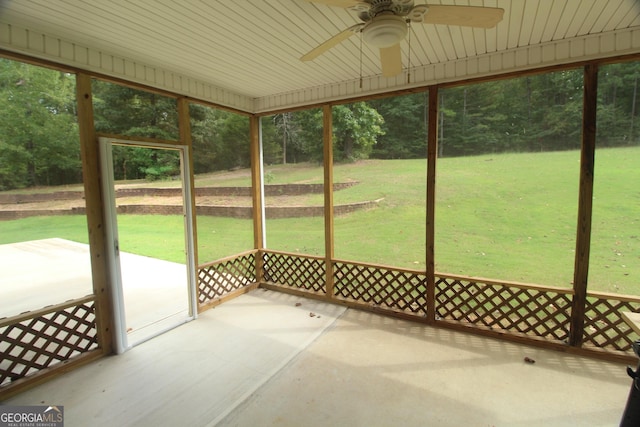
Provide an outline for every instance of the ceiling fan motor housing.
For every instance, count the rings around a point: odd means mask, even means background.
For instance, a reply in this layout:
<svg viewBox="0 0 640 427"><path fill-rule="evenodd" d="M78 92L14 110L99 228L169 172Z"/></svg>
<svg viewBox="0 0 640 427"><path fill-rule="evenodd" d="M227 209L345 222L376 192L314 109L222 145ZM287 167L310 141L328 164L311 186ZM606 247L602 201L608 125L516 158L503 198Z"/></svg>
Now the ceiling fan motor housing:
<svg viewBox="0 0 640 427"><path fill-rule="evenodd" d="M363 38L366 43L377 48L385 48L393 46L403 40L407 34L408 28L405 17L392 14L381 14L376 17L363 28Z"/></svg>

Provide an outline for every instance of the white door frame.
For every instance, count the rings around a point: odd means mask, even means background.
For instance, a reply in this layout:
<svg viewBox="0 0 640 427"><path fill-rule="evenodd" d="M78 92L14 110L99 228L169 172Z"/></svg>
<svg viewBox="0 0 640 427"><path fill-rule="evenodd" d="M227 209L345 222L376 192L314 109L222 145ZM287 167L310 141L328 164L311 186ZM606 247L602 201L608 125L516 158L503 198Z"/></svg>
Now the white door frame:
<svg viewBox="0 0 640 427"><path fill-rule="evenodd" d="M183 145L137 141L107 137L99 137L102 188L104 197L105 215L105 227L107 242L107 257L111 276L110 289L113 303L112 307L114 326L113 335L116 353L120 354L131 348L127 337L122 277L119 254L119 244L117 224L117 217L113 176L113 168L112 145L119 145L148 148L176 150L180 152L182 189L183 193L183 210L188 291L188 321L197 318L197 302L195 252L193 235L192 206L192 194L190 186L190 164L188 147ZM160 331L156 336L165 331Z"/></svg>

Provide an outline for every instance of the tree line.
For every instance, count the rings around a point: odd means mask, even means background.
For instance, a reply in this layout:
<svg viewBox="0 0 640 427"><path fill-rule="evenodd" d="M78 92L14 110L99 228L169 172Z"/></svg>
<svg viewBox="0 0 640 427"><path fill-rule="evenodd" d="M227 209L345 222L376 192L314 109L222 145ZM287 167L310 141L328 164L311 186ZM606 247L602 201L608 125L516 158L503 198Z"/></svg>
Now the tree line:
<svg viewBox="0 0 640 427"><path fill-rule="evenodd" d="M579 149L582 118L582 69L574 69L439 89L439 115L438 156L447 157L502 152L523 152ZM75 75L0 58L0 191L39 186L75 184L82 180L75 96ZM428 115L428 93L425 92L332 106L334 161L346 162L369 158L386 159L425 158ZM179 138L176 99L95 79L93 86L95 124L97 132L171 140ZM195 103L190 108L195 174L249 166L249 119L245 116ZM602 66L599 73L598 146L638 145L637 92L640 61ZM315 108L261 117L264 162L268 164L321 162L323 154L322 109ZM160 179L179 173L175 155L164 155L162 150L130 150L114 151L114 169L117 179Z"/></svg>

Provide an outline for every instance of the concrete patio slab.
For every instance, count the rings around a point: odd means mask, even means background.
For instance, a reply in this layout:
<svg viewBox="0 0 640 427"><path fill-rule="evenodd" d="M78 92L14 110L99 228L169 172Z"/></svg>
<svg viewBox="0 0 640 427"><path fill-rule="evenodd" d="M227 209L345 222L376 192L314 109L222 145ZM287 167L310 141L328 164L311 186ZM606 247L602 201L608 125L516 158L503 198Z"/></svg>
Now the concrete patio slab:
<svg viewBox="0 0 640 427"><path fill-rule="evenodd" d="M10 399L4 404L64 404L67 426L75 426L267 426L449 426L508 427L616 426L620 421L631 382L626 375L625 366L409 322L262 289L257 289L201 314L197 320L185 324L140 345L122 355L105 358ZM533 364L524 362L525 356L535 360Z"/></svg>
<svg viewBox="0 0 640 427"><path fill-rule="evenodd" d="M7 317L92 294L92 282L89 245L58 238L47 239L0 245L0 302L0 317ZM130 342L137 342L172 325L184 322L188 314L187 274L185 265L121 251L120 255L127 325L130 335Z"/></svg>

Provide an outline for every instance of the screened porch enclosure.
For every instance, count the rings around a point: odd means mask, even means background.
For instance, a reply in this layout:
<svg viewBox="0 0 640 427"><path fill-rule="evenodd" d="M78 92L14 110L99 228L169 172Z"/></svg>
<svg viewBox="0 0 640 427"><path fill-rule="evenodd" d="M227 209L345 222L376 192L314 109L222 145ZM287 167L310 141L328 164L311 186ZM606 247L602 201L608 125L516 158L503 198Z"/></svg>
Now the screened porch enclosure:
<svg viewBox="0 0 640 427"><path fill-rule="evenodd" d="M167 139L143 137L147 143L184 146L191 156L190 171L197 171L198 154L210 150L244 165L242 176L231 188L219 183L228 171L206 171L209 184L196 184L196 172L191 173L187 184L195 196L188 210L183 200L177 209L193 221L194 250L189 253L197 273L197 302L199 314L248 292L261 288L428 325L513 341L517 343L620 362L636 361L630 346L637 337L622 315L626 312L640 313L640 297L591 288L590 273L603 266L591 267L592 240L611 233L592 234L592 218L607 218L607 210L592 205L596 191L612 190L613 177L599 189L595 158L613 153L595 147L600 139L610 144L619 136L598 134L594 125L605 106L599 104L597 75L608 66L593 60L582 67L550 72L559 81L573 84L554 106L563 109L576 96L580 97L579 122L566 131L567 146L546 150L571 152L558 163L568 165L573 177L564 194L575 199L575 205L557 221L572 237L556 240L572 247L564 254L556 275L546 285L537 270L555 270L551 257L532 249L537 264L514 279L493 278L493 272L476 267L466 276L464 259L478 254L459 250L460 240L447 240L448 232L462 223L442 221L450 205L460 210L450 218L464 218L463 202L452 197L440 205L450 185L460 189L471 182L479 193L490 194L492 182L465 181L464 174L442 175L450 165L446 152L467 147L451 135L458 129L467 138L485 138L489 126L481 120L487 105L470 103L475 87L429 86L401 96L414 96L423 113L415 120L418 158L410 158L395 175L384 170L382 161L354 157L354 147L334 143L346 126L335 127L364 105L332 103L300 113L314 125L306 130L312 143L299 150L317 162L301 173L294 161L276 168L263 160L272 146L265 116L231 113L233 125L227 130L242 148L236 154L213 144L209 147L195 144L196 113L219 119L217 111L193 112L202 105L184 97L152 100L157 105L165 101L172 126ZM76 73L78 111L93 284L92 294L51 306L0 319L0 334L6 361L1 373L3 395L12 395L34 384L113 352L114 303L107 292L112 285L103 259L111 243L103 233L105 204L100 188L98 138L108 137L134 140L133 136L107 134L97 128L92 93L101 91L90 73ZM498 160L514 153L513 145L490 153L468 153L478 168L491 164L487 174L498 174ZM447 122L445 108L460 99L466 113L465 125ZM216 197L232 200L234 214L215 212ZM613 273L624 275L628 267L612 264L607 272L618 287L624 284ZM625 143L623 157L637 159L637 146ZM353 169L359 162L369 167L369 176L357 177ZM524 208L532 210L545 203L544 193ZM292 169L298 183L278 183ZM280 206L291 199L305 202L306 206ZM632 272L638 271L633 254L626 258ZM415 186L394 183L406 174ZM539 134L534 143L542 145L553 143ZM397 199L404 190L415 204ZM367 155L384 147L360 147ZM407 124L388 122L387 131ZM299 210L296 215L285 214L286 208ZM517 253L514 245L501 254ZM229 192L215 197L212 189ZM535 230L527 230L526 237L536 237ZM361 235L348 234L359 226ZM476 230L469 226L467 241ZM297 186L300 195L286 186ZM479 88L476 100L485 95ZM403 214L404 201L410 214ZM616 236L625 245L631 241Z"/></svg>

